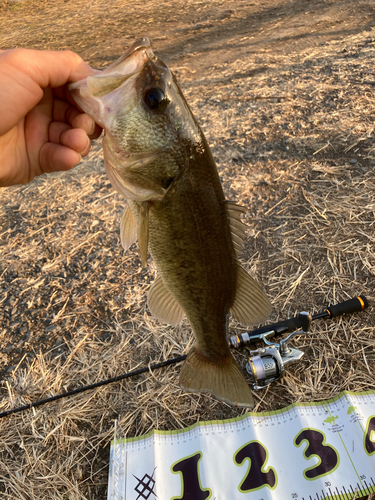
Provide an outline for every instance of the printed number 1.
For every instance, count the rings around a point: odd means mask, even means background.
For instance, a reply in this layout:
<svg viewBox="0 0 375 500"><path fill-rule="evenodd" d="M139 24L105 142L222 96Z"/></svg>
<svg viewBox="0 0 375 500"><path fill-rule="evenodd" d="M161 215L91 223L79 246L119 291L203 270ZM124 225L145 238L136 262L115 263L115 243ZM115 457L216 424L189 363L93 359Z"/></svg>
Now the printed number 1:
<svg viewBox="0 0 375 500"><path fill-rule="evenodd" d="M199 473L199 462L202 457L201 451L178 461L172 465L171 470L174 473L180 473L181 477L181 485L182 495L179 497L174 497L170 500L208 500L212 494L210 489L203 489L201 485Z"/></svg>

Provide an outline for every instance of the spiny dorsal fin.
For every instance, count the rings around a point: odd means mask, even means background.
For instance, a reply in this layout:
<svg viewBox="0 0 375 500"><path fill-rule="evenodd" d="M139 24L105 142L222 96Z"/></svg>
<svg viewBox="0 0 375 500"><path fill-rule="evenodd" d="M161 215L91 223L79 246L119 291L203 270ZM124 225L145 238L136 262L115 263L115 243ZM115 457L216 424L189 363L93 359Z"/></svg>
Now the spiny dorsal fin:
<svg viewBox="0 0 375 500"><path fill-rule="evenodd" d="M138 225L138 242L141 259L142 267L146 267L147 263L148 238L149 236L149 206L148 202L143 202L139 204Z"/></svg>
<svg viewBox="0 0 375 500"><path fill-rule="evenodd" d="M237 284L235 301L230 311L233 317L240 323L245 326L249 326L260 323L267 318L270 313L271 307L269 300L256 281L238 264L237 279Z"/></svg>
<svg viewBox="0 0 375 500"><path fill-rule="evenodd" d="M158 277L152 285L148 295L148 306L153 316L166 323L174 325L180 322L184 316L184 313L181 307L175 298L171 294L160 277Z"/></svg>
<svg viewBox="0 0 375 500"><path fill-rule="evenodd" d="M227 202L226 206L230 224L234 246L237 255L241 252L243 248L244 240L246 236L245 232L247 228L247 225L240 221L240 216L246 212L246 208L236 204L232 202Z"/></svg>
<svg viewBox="0 0 375 500"><path fill-rule="evenodd" d="M137 240L137 223L133 214L128 204L125 209L121 218L120 225L120 237L121 243L125 251Z"/></svg>

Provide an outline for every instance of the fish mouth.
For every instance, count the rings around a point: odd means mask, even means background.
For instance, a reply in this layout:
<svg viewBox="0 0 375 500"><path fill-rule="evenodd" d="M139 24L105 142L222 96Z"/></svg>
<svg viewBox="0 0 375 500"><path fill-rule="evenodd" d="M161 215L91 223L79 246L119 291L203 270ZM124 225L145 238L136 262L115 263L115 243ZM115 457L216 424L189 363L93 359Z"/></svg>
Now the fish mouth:
<svg viewBox="0 0 375 500"><path fill-rule="evenodd" d="M134 74L140 72L143 66L148 59L152 59L155 57L151 48L151 43L149 39L145 37L137 40L129 47L121 57L116 60L103 70L96 70L96 75L92 76L80 81L72 83L68 87L69 91L72 92L79 89L87 88L88 82L94 79L98 79L109 76L114 77L129 77Z"/></svg>
<svg viewBox="0 0 375 500"><path fill-rule="evenodd" d="M102 75L106 75L110 74L113 76L117 75L120 76L125 76L137 72L139 72L146 60L154 57L151 47L151 41L146 37L144 37L135 41L125 52L120 58L115 61L104 70L102 71Z"/></svg>
<svg viewBox="0 0 375 500"><path fill-rule="evenodd" d="M147 61L156 59L151 47L151 41L147 38L142 38L135 41L125 52L122 56L102 71L97 71L95 75L86 78L77 82L71 83L68 87L70 93L75 101L85 113L89 114L99 125L108 130L108 113L115 108L115 104L120 97L119 92L123 95L131 93L135 86L135 82L137 77L141 72ZM126 112L126 105L122 105L122 111Z"/></svg>

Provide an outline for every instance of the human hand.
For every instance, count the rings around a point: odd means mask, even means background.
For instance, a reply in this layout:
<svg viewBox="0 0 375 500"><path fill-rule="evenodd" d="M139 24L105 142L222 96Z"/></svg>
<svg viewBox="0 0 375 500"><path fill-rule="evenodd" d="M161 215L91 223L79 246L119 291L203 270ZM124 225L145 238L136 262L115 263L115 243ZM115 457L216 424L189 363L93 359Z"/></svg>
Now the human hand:
<svg viewBox="0 0 375 500"><path fill-rule="evenodd" d="M0 51L0 100L1 104L0 123L0 187L30 182L36 176L45 173L72 169L90 151L91 139L98 138L102 130L89 116L78 110L67 90L68 83L77 81L95 73L77 54L69 51L45 51L22 49Z"/></svg>

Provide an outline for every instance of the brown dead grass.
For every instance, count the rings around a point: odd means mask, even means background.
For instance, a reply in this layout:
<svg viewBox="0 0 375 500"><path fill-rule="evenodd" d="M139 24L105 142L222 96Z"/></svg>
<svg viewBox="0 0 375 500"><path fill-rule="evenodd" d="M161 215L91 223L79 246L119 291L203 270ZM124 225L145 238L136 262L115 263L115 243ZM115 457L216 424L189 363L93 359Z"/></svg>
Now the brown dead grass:
<svg viewBox="0 0 375 500"><path fill-rule="evenodd" d="M212 147L227 196L247 207L248 238L241 262L263 286L274 306L271 321L296 315L301 309L319 313L328 305L364 293L373 305L375 268L374 237L375 212L374 79L375 31L371 30L337 37L321 44L305 42L300 50L280 51L265 42L253 52L232 53L231 60L214 59L204 68L193 69L178 52L166 60L178 74L186 96ZM165 326L150 316L146 306L146 293L157 271L152 263L143 271L135 248L125 255L119 243L119 220L123 204L105 177L100 142L87 159L71 172L40 178L29 185L2 189L0 211L1 366L4 379L0 412L187 352L194 341L187 321L176 327ZM180 368L176 365L0 420L0 490L2 499L104 499L108 474L109 443L116 417L128 436L140 435L154 429L182 428L199 420L228 418L244 413L206 395L185 394L177 385ZM257 411L277 409L297 401L316 401L333 397L343 390L374 390L375 318L372 308L360 315L313 323L311 336L294 341L306 353L301 362L291 368L283 380L256 394ZM82 31L85 21L98 25L98 16L106 15L103 2L94 2L84 15L85 0L72 2L41 2L8 8L3 19L13 28L0 32L2 46L18 45L57 48L83 43ZM87 43L91 62L99 66L117 55L130 36L108 39L108 50L91 30ZM154 24L134 17L140 24L139 34L160 36L166 54L177 43ZM45 39L11 12L24 13L33 7L35 20L40 19L40 32L45 32L43 22L55 19ZM74 24L58 15L67 6L73 11ZM142 15L129 3L129 17ZM110 26L100 29L101 37L109 36ZM250 37L241 41L242 47L252 47ZM244 367L245 353L237 353L237 358ZM241 19L241 8L230 18ZM224 7L217 1L217 18ZM194 2L186 2L186 9L194 9ZM232 331L244 330L232 322ZM119 23L111 29L120 34ZM81 54L86 47L76 45ZM120 12L120 2L113 10Z"/></svg>

